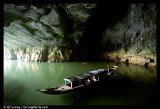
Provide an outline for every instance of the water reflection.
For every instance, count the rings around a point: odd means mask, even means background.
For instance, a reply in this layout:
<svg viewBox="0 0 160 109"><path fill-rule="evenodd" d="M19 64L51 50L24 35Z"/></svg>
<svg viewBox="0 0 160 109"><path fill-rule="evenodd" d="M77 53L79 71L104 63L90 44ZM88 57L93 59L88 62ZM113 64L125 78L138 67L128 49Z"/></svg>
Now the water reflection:
<svg viewBox="0 0 160 109"><path fill-rule="evenodd" d="M4 77L4 81L8 81L4 83L4 104L8 104L12 105L16 104L23 103L22 98L21 100L21 96L24 94L22 93L25 93L26 88L23 84L23 83L17 80L12 79L8 80L5 78Z"/></svg>
<svg viewBox="0 0 160 109"><path fill-rule="evenodd" d="M4 63L4 104L11 105L11 104L20 105L75 105L80 104L91 105L95 104L96 105L116 105L123 104L121 105L128 104L148 104L146 103L153 104L154 102L155 93L156 71L154 67L149 69L142 66L131 65L127 66L124 64L119 63L93 62L89 62L86 64L82 64L78 62L74 62L50 63L45 62L37 63L33 62L9 61ZM35 89L39 88L43 88L52 87L64 82L63 81L64 78L80 74L87 71L107 67L108 64L111 65L115 64L119 66L118 70L112 78L104 83L92 88L83 90L79 90L60 95L47 95L36 91Z"/></svg>
<svg viewBox="0 0 160 109"><path fill-rule="evenodd" d="M132 65L127 66L124 64L120 64L119 66L118 73L119 71L122 75L123 74L129 78L134 81L143 82L148 82L153 80L154 82L156 79L156 68L145 68L144 66Z"/></svg>

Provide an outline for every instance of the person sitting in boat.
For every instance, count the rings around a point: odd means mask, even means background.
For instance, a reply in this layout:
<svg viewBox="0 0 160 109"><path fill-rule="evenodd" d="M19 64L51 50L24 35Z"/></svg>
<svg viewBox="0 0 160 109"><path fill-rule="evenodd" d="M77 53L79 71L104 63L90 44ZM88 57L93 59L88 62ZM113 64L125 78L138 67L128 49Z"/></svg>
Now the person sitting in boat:
<svg viewBox="0 0 160 109"><path fill-rule="evenodd" d="M90 84L91 81L89 77L85 82L85 86L86 85Z"/></svg>
<svg viewBox="0 0 160 109"><path fill-rule="evenodd" d="M107 75L110 75L110 69L109 64L107 68L106 67L107 73Z"/></svg>
<svg viewBox="0 0 160 109"><path fill-rule="evenodd" d="M96 75L92 76L92 81L95 82L97 81L96 77L94 76Z"/></svg>
<svg viewBox="0 0 160 109"><path fill-rule="evenodd" d="M117 69L118 66L113 65L112 67L109 67L109 64L107 69L106 67L107 73L107 75L110 75L112 72L113 71L116 69Z"/></svg>

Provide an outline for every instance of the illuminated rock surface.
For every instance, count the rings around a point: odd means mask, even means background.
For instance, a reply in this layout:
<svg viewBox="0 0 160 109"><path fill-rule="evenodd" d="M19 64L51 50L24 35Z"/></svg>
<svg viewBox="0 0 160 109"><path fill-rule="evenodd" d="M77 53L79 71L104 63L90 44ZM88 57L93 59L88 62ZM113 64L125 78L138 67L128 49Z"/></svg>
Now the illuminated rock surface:
<svg viewBox="0 0 160 109"><path fill-rule="evenodd" d="M6 59L16 59L26 61L33 61L40 62L47 61L51 62L68 61L93 61L112 60L122 62L126 62L127 59L129 63L143 65L147 63L152 63L147 65L156 66L156 28L156 18L157 8L155 4L108 4L78 3L74 4L64 3L66 4L60 3L62 4L39 4L35 5L23 4L4 4L4 54Z"/></svg>

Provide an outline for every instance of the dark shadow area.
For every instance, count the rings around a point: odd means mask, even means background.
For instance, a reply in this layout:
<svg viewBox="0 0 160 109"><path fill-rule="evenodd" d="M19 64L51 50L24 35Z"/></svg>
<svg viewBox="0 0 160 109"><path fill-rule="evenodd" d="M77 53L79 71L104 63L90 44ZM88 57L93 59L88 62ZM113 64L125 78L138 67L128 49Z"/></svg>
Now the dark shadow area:
<svg viewBox="0 0 160 109"><path fill-rule="evenodd" d="M115 3L105 3L101 4L99 3L95 9L91 12L91 16L88 20L88 23L85 29L84 35L80 40L79 44L75 50L73 52L72 56L73 60L84 61L96 61L100 60L100 56L102 51L103 51L102 42L102 34L105 30L110 24L114 25L117 21L121 19L126 14L128 7L128 3L117 4Z"/></svg>
<svg viewBox="0 0 160 109"><path fill-rule="evenodd" d="M8 82L4 83L4 87L3 92L4 90L3 98L4 96L3 103L5 105L13 105L23 103L22 98L21 97L23 93L24 93L26 89L24 85L20 82L17 80L8 80Z"/></svg>
<svg viewBox="0 0 160 109"><path fill-rule="evenodd" d="M100 82L99 83L89 87L84 88L80 90L77 90L67 95L69 96L63 99L69 102L68 103L68 104L75 105L86 105L84 104L91 105L108 105L106 104L113 105L119 105L117 104L124 105L129 105L148 104L156 104L155 98L156 98L155 92L156 90L154 86L152 83L153 86L151 86L147 84L137 84L137 82L133 81L132 81L124 75L117 73L117 74L112 76L112 77ZM93 102L98 101L94 104L87 104L87 102L91 102L94 98L95 101ZM123 101L125 102L122 102Z"/></svg>

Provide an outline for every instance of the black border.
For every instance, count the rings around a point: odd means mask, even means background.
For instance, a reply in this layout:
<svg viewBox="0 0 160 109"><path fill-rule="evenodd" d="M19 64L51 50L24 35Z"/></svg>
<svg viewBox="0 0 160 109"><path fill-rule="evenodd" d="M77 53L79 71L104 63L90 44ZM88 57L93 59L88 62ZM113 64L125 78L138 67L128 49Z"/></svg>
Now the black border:
<svg viewBox="0 0 160 109"><path fill-rule="evenodd" d="M160 44L160 39L159 26L158 24L160 23L159 20L160 13L159 12L159 7L158 0L147 0L149 1L143 0L3 0L2 7L1 5L2 9L2 14L4 14L3 11L3 4L8 3L25 3L29 4L44 3L107 3L105 2L110 3L119 3L117 4L126 3L156 3L157 5L157 82L156 86L157 85L156 89L157 89L156 93L157 95L157 99L156 97L157 101L156 104L159 104L160 102L160 88L159 84L160 80L160 76L159 72L160 72L158 68L159 68L159 57L160 53L159 50L160 46L159 42ZM85 106L78 106L80 105L74 106L57 106L49 105L48 108L67 108L65 107L70 108L82 108ZM117 106L103 106L101 107L100 105L101 108L105 107L103 108L111 108L116 107L114 108L119 108L119 106L115 105ZM3 16L1 21L2 26L1 30L2 32L1 37L3 38L3 20L4 22ZM91 106L86 106L86 108L99 108L99 106L94 106L89 107ZM3 39L0 41L2 41L2 46L1 50L3 50ZM2 54L2 65L3 63L3 52L1 52ZM3 73L2 74L2 85L3 83ZM120 108L124 108L124 106L120 106ZM3 92L3 84L2 86L2 92ZM137 105L136 107L132 106L134 107L132 108L137 108ZM22 105L18 105L16 106L20 106ZM129 106L131 109L130 105ZM3 72L3 70L1 71ZM2 93L0 93L2 94L4 93ZM151 108L153 108L152 106Z"/></svg>

